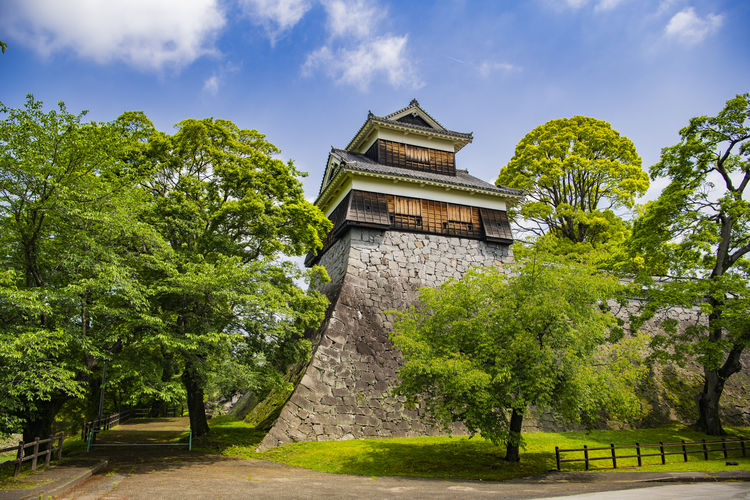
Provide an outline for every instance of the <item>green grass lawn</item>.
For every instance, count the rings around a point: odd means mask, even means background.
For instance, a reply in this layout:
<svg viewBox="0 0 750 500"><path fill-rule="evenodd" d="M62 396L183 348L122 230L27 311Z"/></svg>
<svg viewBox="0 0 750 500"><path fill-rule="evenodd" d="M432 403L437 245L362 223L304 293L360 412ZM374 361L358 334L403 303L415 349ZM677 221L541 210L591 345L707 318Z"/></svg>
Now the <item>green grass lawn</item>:
<svg viewBox="0 0 750 500"><path fill-rule="evenodd" d="M504 461L504 449L478 437L427 437L296 443L259 453L253 451L264 435L242 422L219 418L213 421L211 435L202 449L239 457L269 460L325 472L355 474L371 476L403 476L495 480L500 480L545 473L556 468L554 446L563 448L598 447L617 445L632 445L636 442L645 443L692 441L711 438L683 426L672 426L653 429L551 433L529 433L524 435L526 446L521 452L521 463L511 464ZM750 453L743 459L740 451L730 452L730 460L739 462L739 466L726 466L722 452L711 453L708 461L703 460L703 454L691 454L686 464L681 455L666 456L667 464L662 466L659 457L643 458L644 467L633 469L637 459L618 459L618 470L677 471L750 470ZM750 428L726 428L730 434L727 439L739 435L750 436ZM611 470L611 461L592 462L592 470ZM563 470L584 471L584 463L572 463L563 465ZM590 457L609 456L609 450L590 452ZM618 454L630 454L630 450L618 450Z"/></svg>

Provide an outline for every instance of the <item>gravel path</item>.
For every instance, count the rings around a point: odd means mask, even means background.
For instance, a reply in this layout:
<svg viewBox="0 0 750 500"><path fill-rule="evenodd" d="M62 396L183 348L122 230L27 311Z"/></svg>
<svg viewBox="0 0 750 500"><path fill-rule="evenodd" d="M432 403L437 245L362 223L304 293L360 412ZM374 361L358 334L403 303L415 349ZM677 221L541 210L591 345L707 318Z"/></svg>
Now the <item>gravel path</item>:
<svg viewBox="0 0 750 500"><path fill-rule="evenodd" d="M381 478L323 473L260 460L247 460L199 453L176 452L163 456L153 454L137 459L112 457L110 467L59 497L71 499L131 499L178 498L182 500L194 499L257 498L307 499L312 498L341 499L399 498L419 499L452 498L458 499L505 498L532 498L555 497L608 491L607 498L616 490L664 486L661 482L646 483L642 480L680 479L673 474L640 473L583 474L579 473L561 473L527 479L499 482L386 477ZM736 487L730 494L717 492L709 495L714 500L722 498L748 498L740 492L750 491L750 483L732 483ZM731 483L700 483L688 486L695 495L683 498L701 498L711 492L713 487ZM640 498L636 495L620 498Z"/></svg>
<svg viewBox="0 0 750 500"><path fill-rule="evenodd" d="M467 499L539 498L605 492L607 498L649 498L653 495L637 492L624 496L626 490L651 486L647 491L668 493L661 482L647 483L643 481L694 481L708 478L703 472L680 476L680 473L555 473L537 477L501 482L388 477L371 477L324 473L261 460L248 460L196 452L177 447L137 448L139 457L134 457L136 448L103 448L95 450L91 457L106 457L109 461L109 467L58 497L72 499L177 499L270 498L297 499L321 498L332 499L406 498L410 500L444 498ZM750 482L733 483L729 490L714 487L730 484L724 483L690 485L681 491L683 498L710 497L714 500L725 498L748 498L745 492L750 490ZM187 428L187 420L170 418L134 421L117 429L122 430L181 430ZM130 434L128 439L141 438L140 434ZM745 480L750 480L750 473L746 473ZM685 496L685 491L696 494Z"/></svg>

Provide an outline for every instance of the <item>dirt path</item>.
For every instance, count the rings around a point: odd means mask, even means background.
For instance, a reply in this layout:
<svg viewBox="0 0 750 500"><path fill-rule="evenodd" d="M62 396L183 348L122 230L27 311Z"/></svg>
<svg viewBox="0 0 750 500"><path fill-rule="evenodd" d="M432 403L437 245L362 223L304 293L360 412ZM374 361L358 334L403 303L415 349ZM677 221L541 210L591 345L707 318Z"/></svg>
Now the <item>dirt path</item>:
<svg viewBox="0 0 750 500"><path fill-rule="evenodd" d="M90 456L107 457L110 467L59 497L73 499L132 499L177 498L181 500L212 498L282 498L286 499L391 498L427 499L442 498L536 498L639 488L646 486L644 479L670 478L670 473L621 473L599 474L563 473L504 482L468 481L389 477L381 478L323 473L260 460L247 460L188 451L183 447L167 447L121 448L96 448ZM186 421L171 418L133 421L117 430L180 430L186 427ZM141 439L142 435L122 433L125 439ZM729 498L713 494L714 499ZM652 483L658 487L664 483ZM117 435L113 432L107 439Z"/></svg>
<svg viewBox="0 0 750 500"><path fill-rule="evenodd" d="M643 482L644 474L616 473L604 475L598 474L561 474L503 482L469 481L389 477L381 478L323 473L260 460L248 460L183 451L165 454L153 452L138 459L124 456L110 456L111 464L109 468L61 496L70 499L132 499L177 498L181 499L270 498L298 499L321 498L331 499L348 498L420 499L449 498L537 498L639 488L650 485ZM644 473L653 475L653 480L670 474ZM750 489L750 483L741 483L741 488ZM711 489L711 485L704 484L694 486ZM661 486L665 483L653 483L652 486ZM718 495L713 498L728 498Z"/></svg>

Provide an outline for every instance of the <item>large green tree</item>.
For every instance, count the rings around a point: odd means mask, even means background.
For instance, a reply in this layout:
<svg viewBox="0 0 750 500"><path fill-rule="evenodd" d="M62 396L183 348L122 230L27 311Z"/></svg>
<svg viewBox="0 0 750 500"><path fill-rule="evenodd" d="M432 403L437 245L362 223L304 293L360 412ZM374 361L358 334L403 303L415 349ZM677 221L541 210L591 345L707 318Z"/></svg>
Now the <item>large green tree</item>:
<svg viewBox="0 0 750 500"><path fill-rule="evenodd" d="M721 395L727 378L742 369L741 354L750 342L750 288L748 284L750 264L750 204L746 195L750 177L750 94L741 94L730 100L716 116L697 116L680 132L681 142L663 149L660 162L651 168L651 178L665 178L670 182L657 200L648 204L635 224L631 245L634 260L643 275L666 275L674 279L651 285L648 315L661 306L676 305L701 308L708 322L683 330L676 329L674 324L655 339L658 352L673 354L678 358L697 357L704 370L704 385L698 399L699 418L697 424L705 432L716 436L723 433L719 412Z"/></svg>
<svg viewBox="0 0 750 500"><path fill-rule="evenodd" d="M614 344L607 342L616 323L612 314L599 305L616 294L620 287L618 281L587 266L535 253L528 255L517 248L517 262L508 276L494 269L471 271L461 280L447 282L438 289L421 289L418 305L400 313L391 338L404 355L405 363L400 371L397 392L415 400L424 400L429 415L439 423L463 422L472 434L476 432L498 444L506 444L506 461L518 461L523 418L531 404L541 410L553 410L571 421L589 424L611 412L624 418L636 416L641 408L633 390L641 370L638 363L640 337L630 337Z"/></svg>
<svg viewBox="0 0 750 500"><path fill-rule="evenodd" d="M511 216L520 228L538 236L549 234L572 244L596 245L624 240L626 230L623 221L614 213L618 208L632 208L635 198L645 193L649 183L647 174L641 169L641 161L632 142L612 128L607 122L584 116L574 116L569 118L551 120L528 133L518 144L512 159L500 172L496 184L526 190L526 196L519 206L511 211Z"/></svg>
<svg viewBox="0 0 750 500"><path fill-rule="evenodd" d="M29 96L23 109L1 109L7 115L0 123L0 266L6 271L0 284L0 347L13 374L13 384L0 388L0 398L5 408L14 408L12 421L23 424L24 439L49 434L55 414L67 400L84 392L93 369L122 345L125 335L136 323L147 321L147 303L132 266L142 251L154 247L153 241L142 231L132 215L137 206L130 188L144 174L127 161L135 130L116 122L102 123L84 122L85 113L72 115L61 102L57 110L45 112L41 103ZM51 368L48 376L44 375L44 367Z"/></svg>
<svg viewBox="0 0 750 500"><path fill-rule="evenodd" d="M302 293L294 283L293 279L325 275L320 267L304 273L278 260L283 256L298 256L321 247L321 239L330 228L330 223L319 209L305 200L299 173L292 163L275 158L279 150L257 131L240 128L230 121L210 118L201 120L190 119L179 123L177 132L171 136L154 132L149 140L149 155L156 165L156 175L143 184L151 194L148 220L171 246L170 268L156 278L160 284L155 303L163 321L163 331L159 340L177 360L187 395L191 426L197 437L208 432L204 403L204 391L211 370L219 369L228 356L248 357L248 351L237 343L252 347L249 356L262 365L282 351L292 357L305 354L309 346L301 337L305 329L320 324L326 305L324 297L316 292Z"/></svg>

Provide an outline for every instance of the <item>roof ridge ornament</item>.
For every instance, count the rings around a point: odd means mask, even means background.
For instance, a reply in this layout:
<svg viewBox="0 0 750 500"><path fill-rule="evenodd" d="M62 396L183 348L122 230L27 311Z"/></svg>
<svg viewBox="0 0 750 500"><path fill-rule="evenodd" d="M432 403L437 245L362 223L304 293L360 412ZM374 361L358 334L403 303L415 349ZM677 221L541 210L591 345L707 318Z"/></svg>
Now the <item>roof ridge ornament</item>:
<svg viewBox="0 0 750 500"><path fill-rule="evenodd" d="M415 98L414 98L410 101L409 106L419 106L419 103L417 99Z"/></svg>

